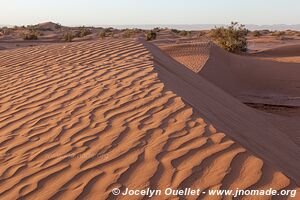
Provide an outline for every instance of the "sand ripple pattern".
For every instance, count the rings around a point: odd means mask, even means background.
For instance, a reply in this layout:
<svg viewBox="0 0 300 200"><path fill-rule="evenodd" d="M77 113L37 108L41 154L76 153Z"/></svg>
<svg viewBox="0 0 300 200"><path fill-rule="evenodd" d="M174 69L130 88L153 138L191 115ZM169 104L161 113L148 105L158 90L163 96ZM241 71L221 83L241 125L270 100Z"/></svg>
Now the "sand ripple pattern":
<svg viewBox="0 0 300 200"><path fill-rule="evenodd" d="M199 42L195 43L192 43L171 45L167 45L162 47L162 50L168 54L180 63L184 64L187 67L193 71L197 73L202 69L209 58L210 53L210 49L212 44L211 42Z"/></svg>
<svg viewBox="0 0 300 200"><path fill-rule="evenodd" d="M123 197L116 197L111 194L111 188L121 188L141 189L149 187L163 190L167 187L180 188L190 187L204 190L220 188L271 188L279 189L295 187L294 183L283 174L254 156L231 140L223 133L219 132L210 124L194 113L192 108L173 92L166 90L154 71L151 55L142 45L133 40L82 42L65 45L52 45L4 51L0 52L0 159L1 163L0 174L0 199L53 199L127 199ZM161 197L156 199L181 199L178 197ZM197 199L219 199L206 196L201 196ZM130 199L143 199L143 197L131 197ZM182 197L182 199L194 199L191 197Z"/></svg>

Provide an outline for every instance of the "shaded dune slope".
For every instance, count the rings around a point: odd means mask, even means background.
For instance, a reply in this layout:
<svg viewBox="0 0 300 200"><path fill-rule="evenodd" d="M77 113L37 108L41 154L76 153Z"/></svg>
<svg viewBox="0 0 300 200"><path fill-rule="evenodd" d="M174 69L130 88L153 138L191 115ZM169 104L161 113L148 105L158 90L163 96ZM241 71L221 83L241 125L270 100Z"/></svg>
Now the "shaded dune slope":
<svg viewBox="0 0 300 200"><path fill-rule="evenodd" d="M174 58L217 86L246 103L257 103L277 105L300 106L300 76L300 63L289 63L277 62L269 60L264 60L253 57L230 54L217 46L212 44L208 45L198 44L198 48L193 48L197 44L192 45L187 45L179 50L176 46L177 45L168 47L167 52ZM172 48L181 52L189 52L195 50L193 54L190 54L184 58L171 51ZM290 51L297 52L293 48L286 50L280 50L280 54L291 53ZM204 51L208 58L205 63L202 59L197 58L203 55ZM190 68L190 63L195 64Z"/></svg>
<svg viewBox="0 0 300 200"><path fill-rule="evenodd" d="M296 170L291 164L290 169L295 170L294 175L299 179L297 171L300 165L297 155L300 149L292 140L287 138L283 133L279 131L270 124L258 113L254 110L246 106L223 91L215 86L174 60L169 56L161 52L161 50L153 45L147 44L146 45L150 50L154 57L154 64L160 67L155 68L158 72L160 79L174 91L182 97L196 110L207 118L216 126L224 130L229 135L244 146L261 156L266 160L275 161L281 153L287 154L281 158L283 159L290 154L295 154L291 157L297 164ZM280 166L284 167L283 160L280 159L276 161L276 166ZM278 150L278 146L282 147L286 147L289 149L279 152ZM289 148L290 144L293 148ZM288 159L286 163L289 164ZM288 144L284 144L286 141Z"/></svg>
<svg viewBox="0 0 300 200"><path fill-rule="evenodd" d="M256 57L259 57L266 60L272 60L280 62L299 63L300 63L300 45L291 45L287 46L279 47L262 51L251 54Z"/></svg>
<svg viewBox="0 0 300 200"><path fill-rule="evenodd" d="M233 98L162 53L155 47L147 45L151 53L139 42L131 40L84 42L65 45L52 45L12 50L0 52L0 158L1 162L0 175L0 199L116 199L111 193L112 187L138 189L150 187L159 189L192 187L204 190L223 188L273 189L297 188L296 181L299 185L299 160L294 152L298 150L291 141L263 120L254 112L241 104ZM141 199L142 197L121 197L117 199ZM213 199L208 196L200 196L199 199ZM167 199L161 196L156 199Z"/></svg>
<svg viewBox="0 0 300 200"><path fill-rule="evenodd" d="M284 57L293 57L300 56L300 45L289 45L287 46L279 47L262 51L254 53L254 55L261 56L268 56L275 57L273 56Z"/></svg>

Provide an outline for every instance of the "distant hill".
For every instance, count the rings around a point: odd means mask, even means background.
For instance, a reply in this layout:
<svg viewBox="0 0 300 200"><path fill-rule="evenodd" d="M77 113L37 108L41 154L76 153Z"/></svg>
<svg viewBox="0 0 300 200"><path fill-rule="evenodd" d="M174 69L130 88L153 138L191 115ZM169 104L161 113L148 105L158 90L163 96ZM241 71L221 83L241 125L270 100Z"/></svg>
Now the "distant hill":
<svg viewBox="0 0 300 200"><path fill-rule="evenodd" d="M41 23L36 25L39 29L48 30L55 30L59 28L60 26L61 28L61 25L57 23L49 22L43 22L45 23Z"/></svg>
<svg viewBox="0 0 300 200"><path fill-rule="evenodd" d="M98 26L105 27L125 28L134 28L147 29L151 29L156 27L160 27L164 28L165 27L184 30L206 30L214 28L214 27L225 26L225 24L151 24L147 25L100 25ZM300 31L300 24L290 25L283 24L267 25L263 25L247 24L246 27L251 30L262 30L266 29L273 30L296 30Z"/></svg>
<svg viewBox="0 0 300 200"><path fill-rule="evenodd" d="M152 29L156 27L160 27L162 28L166 27L171 28L185 30L206 30L214 28L214 27L225 26L225 24L148 24L144 25L140 24L140 25L129 24L127 25L93 25L96 27L111 27L123 29L126 28L133 28L148 29ZM250 30L262 30L266 29L271 30L280 30L278 31L287 30L295 30L300 31L300 24L282 24L266 25L246 24L246 27ZM61 24L50 22L45 22L37 25L39 28L44 29L48 29L55 30ZM13 25L10 25L0 24L0 28L5 26L9 27L13 27Z"/></svg>
<svg viewBox="0 0 300 200"><path fill-rule="evenodd" d="M266 29L271 30L290 30L288 29L292 30L296 30L300 31L300 24L288 25L284 24L268 25L256 25L252 24L254 25L248 24L250 25L246 25L248 29L253 30L262 30Z"/></svg>

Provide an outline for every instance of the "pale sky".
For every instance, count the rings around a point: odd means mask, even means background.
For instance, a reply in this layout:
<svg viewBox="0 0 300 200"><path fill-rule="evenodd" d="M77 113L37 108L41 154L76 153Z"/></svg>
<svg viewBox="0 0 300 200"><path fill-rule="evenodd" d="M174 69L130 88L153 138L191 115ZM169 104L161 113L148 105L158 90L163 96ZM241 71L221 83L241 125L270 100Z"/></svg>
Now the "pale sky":
<svg viewBox="0 0 300 200"><path fill-rule="evenodd" d="M36 24L42 22L51 21L60 23L64 25L111 25L134 24L227 24L233 21L237 21L243 24L300 24L300 0L195 0L4 0L1 2L0 17L0 24L5 25L21 25Z"/></svg>

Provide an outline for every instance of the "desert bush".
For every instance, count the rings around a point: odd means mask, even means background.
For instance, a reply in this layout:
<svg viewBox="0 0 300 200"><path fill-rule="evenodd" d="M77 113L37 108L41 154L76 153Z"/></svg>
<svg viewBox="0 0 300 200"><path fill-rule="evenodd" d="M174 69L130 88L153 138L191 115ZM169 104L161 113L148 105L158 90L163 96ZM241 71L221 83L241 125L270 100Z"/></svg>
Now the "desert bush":
<svg viewBox="0 0 300 200"><path fill-rule="evenodd" d="M73 33L71 32L67 32L63 34L63 37L64 41L68 42L72 42L75 37Z"/></svg>
<svg viewBox="0 0 300 200"><path fill-rule="evenodd" d="M271 31L266 29L262 30L259 32L263 35L267 35L271 33Z"/></svg>
<svg viewBox="0 0 300 200"><path fill-rule="evenodd" d="M241 25L236 22L232 22L230 26L225 27L221 27L213 29L210 31L210 35L214 42L224 49L230 52L238 53L239 52L243 52L247 50L247 41L246 37L249 31L246 29L244 25Z"/></svg>
<svg viewBox="0 0 300 200"><path fill-rule="evenodd" d="M147 41L154 40L155 40L157 35L155 31L152 30L150 31L146 34L146 39Z"/></svg>
<svg viewBox="0 0 300 200"><path fill-rule="evenodd" d="M107 28L103 29L101 32L100 30L99 36L102 40L103 39L107 37L113 37L114 33L113 34L113 29L111 28Z"/></svg>
<svg viewBox="0 0 300 200"><path fill-rule="evenodd" d="M91 34L92 32L89 28L81 27L79 31L79 35L78 36L80 37L84 37Z"/></svg>
<svg viewBox="0 0 300 200"><path fill-rule="evenodd" d="M103 39L108 36L106 32L105 31L101 31L99 34L99 36L102 40Z"/></svg>
<svg viewBox="0 0 300 200"><path fill-rule="evenodd" d="M124 31L123 29L122 37L125 38L129 38L133 37L133 36L135 33L136 32L132 29L125 29Z"/></svg>
<svg viewBox="0 0 300 200"><path fill-rule="evenodd" d="M62 27L62 25L58 23L56 24L55 25L55 29L61 29Z"/></svg>
<svg viewBox="0 0 300 200"><path fill-rule="evenodd" d="M25 29L31 32L34 32L38 30L38 27L35 25L28 25Z"/></svg>
<svg viewBox="0 0 300 200"><path fill-rule="evenodd" d="M180 31L176 29L171 29L171 33L172 32L177 34L181 32Z"/></svg>
<svg viewBox="0 0 300 200"><path fill-rule="evenodd" d="M179 35L183 36L186 36L191 35L191 31L182 30L184 31L180 31L179 34Z"/></svg>
<svg viewBox="0 0 300 200"><path fill-rule="evenodd" d="M262 35L260 31L256 30L254 31L253 32L253 36L256 37L260 37Z"/></svg>
<svg viewBox="0 0 300 200"><path fill-rule="evenodd" d="M23 39L26 40L37 40L38 38L38 32L34 31L30 31L29 33L26 33L23 35Z"/></svg>
<svg viewBox="0 0 300 200"><path fill-rule="evenodd" d="M156 27L152 30L156 32L156 33L162 31L160 30L164 30L163 29L159 27Z"/></svg>
<svg viewBox="0 0 300 200"><path fill-rule="evenodd" d="M285 35L285 31L276 31L271 34L273 36L280 37Z"/></svg>

